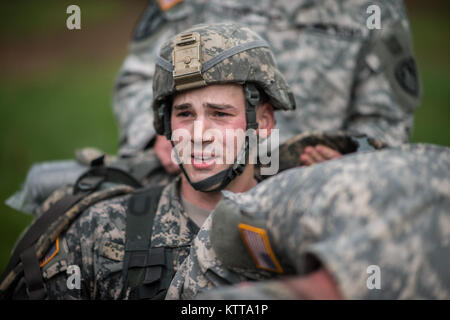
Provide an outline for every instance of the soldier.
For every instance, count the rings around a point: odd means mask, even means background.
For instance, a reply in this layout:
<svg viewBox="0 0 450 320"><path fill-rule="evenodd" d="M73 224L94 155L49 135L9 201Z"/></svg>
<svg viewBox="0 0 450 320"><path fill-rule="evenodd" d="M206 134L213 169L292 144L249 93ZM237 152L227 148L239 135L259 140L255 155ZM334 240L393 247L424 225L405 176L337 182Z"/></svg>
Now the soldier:
<svg viewBox="0 0 450 320"><path fill-rule="evenodd" d="M352 130L377 138L389 145L396 146L408 141L411 134L414 109L420 104L421 88L413 54L409 23L403 1L399 0L389 1L347 0L343 1L309 0L294 1L286 0L253 0L249 1L229 0L190 0L151 1L136 27L130 53L126 59L117 80L114 98L114 111L120 127L120 154L129 155L152 145L168 173L177 170L168 156L171 148L162 137L158 137L150 125L153 117L147 107L152 101L152 92L150 86L154 73L153 64L155 53L166 38L194 24L227 21L237 21L250 27L261 35L269 43L275 54L280 69L293 90L298 108L295 114L277 113L276 118L280 134L280 143L299 133L320 130ZM302 163L306 165L340 156L335 152L322 146L307 148L302 156ZM380 29L372 29L370 7L379 8Z"/></svg>
<svg viewBox="0 0 450 320"><path fill-rule="evenodd" d="M238 143L223 138L228 129L248 130L253 135L263 134L263 130L271 131L274 126L274 109L291 110L295 108L293 96L276 65L268 44L254 32L239 24L200 25L187 30L164 44L157 57L153 85L153 106L156 132L169 138L179 157L182 174L165 187L152 187L140 190L131 195L122 195L80 210L86 203L83 199L67 212L79 209L80 214L64 233L60 234L52 248L38 262L32 246L17 255L21 262L3 277L0 290L6 291L5 281L14 277L22 264L25 276L16 282L14 297L40 299L46 297L53 299L140 299L163 298L173 275L189 252L190 243L210 211L221 198L221 191L242 192L250 189L256 184L254 166L249 160L252 150L250 136ZM74 186L80 193L103 184L104 177L87 176L83 183ZM74 272L79 269L80 280L69 285L67 272ZM178 130L188 131L187 140L175 140L173 134ZM234 154L231 165L226 162L226 151L231 144ZM182 154L182 143L193 147L192 152ZM219 136L206 136L208 129L219 131ZM112 170L109 176L117 181L118 170ZM57 202L46 206L51 209L59 206ZM120 189L120 194L129 193L129 189ZM100 197L95 193L89 197ZM114 187L106 190L118 190Z"/></svg>
<svg viewBox="0 0 450 320"><path fill-rule="evenodd" d="M349 155L337 160L305 168L292 169L269 179L244 194L234 194L227 192L201 228L193 243L190 253L173 279L166 298L177 299L207 298L213 299L450 299L449 251L450 219L450 149L433 145L417 144L371 152ZM247 282L237 286L225 287L245 281L273 279L260 282ZM220 286L217 290L206 291Z"/></svg>

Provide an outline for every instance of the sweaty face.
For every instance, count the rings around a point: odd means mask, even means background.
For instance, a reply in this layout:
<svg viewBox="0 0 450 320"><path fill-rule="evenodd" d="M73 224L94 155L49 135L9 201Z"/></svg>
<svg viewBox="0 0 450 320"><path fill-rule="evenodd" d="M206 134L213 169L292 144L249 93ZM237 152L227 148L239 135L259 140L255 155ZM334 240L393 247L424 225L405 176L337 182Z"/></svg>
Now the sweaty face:
<svg viewBox="0 0 450 320"><path fill-rule="evenodd" d="M171 119L172 137L186 173L192 182L198 182L230 167L236 158L237 153L241 148L244 141L233 136L238 132L242 133L246 130L245 98L242 86L233 84L226 84L222 85L213 85L180 93L176 95L173 101ZM229 138L226 138L227 133Z"/></svg>

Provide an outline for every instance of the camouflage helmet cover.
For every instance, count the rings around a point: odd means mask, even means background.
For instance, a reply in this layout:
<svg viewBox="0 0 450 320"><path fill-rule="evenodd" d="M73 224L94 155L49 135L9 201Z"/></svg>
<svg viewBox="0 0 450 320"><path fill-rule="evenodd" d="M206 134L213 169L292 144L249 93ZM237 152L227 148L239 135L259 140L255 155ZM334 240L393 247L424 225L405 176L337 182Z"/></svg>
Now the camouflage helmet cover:
<svg viewBox="0 0 450 320"><path fill-rule="evenodd" d="M244 84L248 82L254 83L266 93L274 109L291 110L295 109L295 101L286 81L278 69L273 55L266 41L250 29L235 23L223 23L210 25L197 25L181 33L168 41L161 47L159 55L156 59L155 73L153 83L153 99L154 123L157 133L163 134L163 124L158 113L161 105L176 93L185 90L215 84L233 83ZM181 55L176 54L185 48L187 48ZM192 72L184 72L184 68Z"/></svg>

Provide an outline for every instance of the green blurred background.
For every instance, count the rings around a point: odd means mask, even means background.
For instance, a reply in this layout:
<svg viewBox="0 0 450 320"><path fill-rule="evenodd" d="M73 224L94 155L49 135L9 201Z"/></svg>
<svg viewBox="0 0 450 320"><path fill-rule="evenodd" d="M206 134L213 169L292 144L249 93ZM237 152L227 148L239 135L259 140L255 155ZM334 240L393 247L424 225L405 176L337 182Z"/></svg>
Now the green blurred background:
<svg viewBox="0 0 450 320"><path fill-rule="evenodd" d="M0 60L0 147L1 152L0 173L0 272L6 267L10 251L17 237L32 218L6 207L3 201L20 188L31 165L36 162L73 158L75 149L88 146L94 146L114 155L117 151L118 131L111 107L114 81L125 56L133 28L147 1L106 0L86 1L41 0L1 3L0 36L1 41ZM448 31L450 26L450 4L446 1L416 1L406 0L413 34L415 52L424 89L424 100L416 112L412 142L426 142L450 146L450 44ZM74 3L81 7L81 30L70 31L66 27L66 7Z"/></svg>

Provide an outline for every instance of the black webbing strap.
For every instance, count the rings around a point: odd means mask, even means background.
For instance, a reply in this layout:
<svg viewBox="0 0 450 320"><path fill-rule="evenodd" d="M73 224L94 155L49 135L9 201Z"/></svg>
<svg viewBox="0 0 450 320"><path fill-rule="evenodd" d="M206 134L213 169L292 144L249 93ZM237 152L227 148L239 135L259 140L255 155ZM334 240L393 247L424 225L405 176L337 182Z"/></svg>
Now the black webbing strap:
<svg viewBox="0 0 450 320"><path fill-rule="evenodd" d="M152 230L159 202L164 186L158 186L140 190L134 193L130 198L126 220L126 240L122 276L124 282L123 293L123 297L127 288L131 288L129 299L149 299L155 296L159 290L159 284L158 280L161 278L166 261L164 252L164 248L151 248L151 242Z"/></svg>
<svg viewBox="0 0 450 320"><path fill-rule="evenodd" d="M172 248L163 248L165 253L166 259L166 263L165 268L161 267L157 268L152 268L154 267L147 268L146 277L150 274L150 278L142 283L142 284L134 288L130 292L129 299L140 299L163 300L166 295L172 279L174 275L174 270L170 263L173 260L172 255Z"/></svg>
<svg viewBox="0 0 450 320"><path fill-rule="evenodd" d="M1 278L0 282L2 282L5 278L21 260L21 254L31 248L34 250L33 245L38 239L50 224L88 194L88 192L82 192L76 195L68 194L58 201L39 217L35 220L26 233L16 246L9 262Z"/></svg>
<svg viewBox="0 0 450 320"><path fill-rule="evenodd" d="M143 252L143 253L138 251L130 257L129 263L128 266L129 268L140 267L147 267L160 265L164 265L164 253L162 249L163 248L157 247L159 248L150 248L149 251L151 252Z"/></svg>
<svg viewBox="0 0 450 320"><path fill-rule="evenodd" d="M23 265L24 271L24 276L27 287L27 291L29 299L34 300L40 300L45 298L46 294L46 290L45 285L43 280L39 263L36 253L33 246L31 246L24 251L20 256Z"/></svg>
<svg viewBox="0 0 450 320"><path fill-rule="evenodd" d="M140 182L135 179L132 175L123 170L118 168L102 166L92 167L87 171L80 176L75 183L74 188L74 194L75 194L81 191L89 191L93 189L97 189L103 182L110 182L128 185L135 188L141 188L142 186Z"/></svg>
<svg viewBox="0 0 450 320"><path fill-rule="evenodd" d="M256 106L260 101L261 95L254 83L246 83L244 86L244 90L246 101L246 130L251 129L257 130L258 126L256 115Z"/></svg>
<svg viewBox="0 0 450 320"><path fill-rule="evenodd" d="M164 269L166 265L165 247L159 247L157 248L151 248L148 252L146 259L146 263L140 267L143 269L141 269L144 274L141 284L138 285L132 288L131 289L129 299L150 299L155 297L163 288L161 288L159 280L161 280L163 276ZM169 261L166 262L169 264Z"/></svg>

